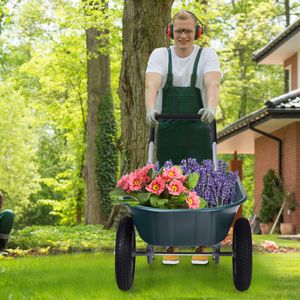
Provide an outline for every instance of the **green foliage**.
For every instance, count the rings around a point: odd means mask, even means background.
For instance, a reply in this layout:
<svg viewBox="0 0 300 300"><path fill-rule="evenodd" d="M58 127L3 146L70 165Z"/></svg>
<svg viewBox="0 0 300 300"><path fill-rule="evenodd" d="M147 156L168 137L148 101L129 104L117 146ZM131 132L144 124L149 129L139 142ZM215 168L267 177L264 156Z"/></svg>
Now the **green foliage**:
<svg viewBox="0 0 300 300"><path fill-rule="evenodd" d="M262 201L260 212L260 222L265 223L273 222L276 217L285 198L285 194L282 180L276 175L274 169L269 169L266 174L263 178L263 183L264 185L261 197Z"/></svg>
<svg viewBox="0 0 300 300"><path fill-rule="evenodd" d="M290 210L293 211L298 207L298 202L297 204L295 193L293 192L286 192L286 202L285 207Z"/></svg>
<svg viewBox="0 0 300 300"><path fill-rule="evenodd" d="M67 252L90 251L100 251L106 249L113 249L115 242L115 230L105 230L102 225L77 225L75 226L29 226L19 230L14 230L11 235L9 242L9 248L14 249L18 248L24 250L40 248L49 248L51 253L57 251ZM145 247L145 244L137 234L137 247Z"/></svg>
<svg viewBox="0 0 300 300"><path fill-rule="evenodd" d="M34 159L36 151L37 139L36 133L31 129L32 121L30 109L26 105L26 100L20 92L14 90L14 85L11 81L7 80L4 82L0 82L0 112L1 116L0 137L0 188L8 194L4 203L5 207L16 208L20 202L29 197L30 193L35 192L38 188L37 182L38 178L36 165L34 163Z"/></svg>
<svg viewBox="0 0 300 300"><path fill-rule="evenodd" d="M187 180L186 185L189 190L190 190L196 187L197 184L199 179L199 174L197 173L192 173L187 176Z"/></svg>
<svg viewBox="0 0 300 300"><path fill-rule="evenodd" d="M15 248L28 249L37 247L44 248L48 247L68 251L91 249L98 249L110 246L115 237L115 233L112 231L105 231L102 226L92 225L77 225L75 226L34 226L26 227L13 233L9 242L9 248Z"/></svg>
<svg viewBox="0 0 300 300"><path fill-rule="evenodd" d="M108 94L103 97L98 109L98 115L99 123L95 139L96 152L95 156L96 166L96 177L98 186L100 190L102 210L107 218L109 216L112 206L109 194L115 187L118 168L118 158L116 146L116 125L115 121L113 100L111 92L109 90Z"/></svg>

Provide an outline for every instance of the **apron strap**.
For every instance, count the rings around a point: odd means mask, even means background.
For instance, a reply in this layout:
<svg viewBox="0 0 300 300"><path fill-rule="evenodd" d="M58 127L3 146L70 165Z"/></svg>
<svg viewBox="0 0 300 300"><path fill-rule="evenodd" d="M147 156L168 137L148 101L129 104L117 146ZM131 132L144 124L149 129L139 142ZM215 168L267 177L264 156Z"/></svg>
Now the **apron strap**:
<svg viewBox="0 0 300 300"><path fill-rule="evenodd" d="M173 79L172 68L172 64L171 49L170 48L166 49L168 50L168 59L169 57L168 64L168 69L167 80L166 84L171 85L173 85Z"/></svg>
<svg viewBox="0 0 300 300"><path fill-rule="evenodd" d="M193 68L193 72L191 78L191 87L195 87L197 75L197 71L198 65L202 51L202 49L201 47L198 51L194 64Z"/></svg>

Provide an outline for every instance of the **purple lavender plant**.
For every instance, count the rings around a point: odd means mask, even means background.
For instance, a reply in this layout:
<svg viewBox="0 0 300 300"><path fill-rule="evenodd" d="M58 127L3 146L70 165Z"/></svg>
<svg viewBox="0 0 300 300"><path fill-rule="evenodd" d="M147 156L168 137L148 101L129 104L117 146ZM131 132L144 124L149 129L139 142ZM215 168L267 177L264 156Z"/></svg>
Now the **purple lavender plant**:
<svg viewBox="0 0 300 300"><path fill-rule="evenodd" d="M226 172L226 163L222 161L218 160L218 170L214 172L214 165L212 160L204 160L199 166L198 172L200 176L198 183L195 189L198 195L205 199L208 203L208 207L216 207L230 204L234 200L235 196L235 186L238 172ZM195 162L192 163L195 165Z"/></svg>

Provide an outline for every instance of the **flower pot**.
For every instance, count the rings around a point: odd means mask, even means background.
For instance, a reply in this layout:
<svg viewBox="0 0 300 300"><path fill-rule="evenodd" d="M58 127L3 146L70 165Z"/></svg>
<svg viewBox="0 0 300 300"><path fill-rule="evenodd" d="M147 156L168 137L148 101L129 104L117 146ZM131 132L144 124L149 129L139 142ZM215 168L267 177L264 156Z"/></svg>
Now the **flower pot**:
<svg viewBox="0 0 300 300"><path fill-rule="evenodd" d="M272 223L260 223L261 234L269 234L272 228L273 223L272 225Z"/></svg>
<svg viewBox="0 0 300 300"><path fill-rule="evenodd" d="M293 224L291 223L281 223L280 226L280 230L281 234L286 235L290 235L295 233L295 228Z"/></svg>

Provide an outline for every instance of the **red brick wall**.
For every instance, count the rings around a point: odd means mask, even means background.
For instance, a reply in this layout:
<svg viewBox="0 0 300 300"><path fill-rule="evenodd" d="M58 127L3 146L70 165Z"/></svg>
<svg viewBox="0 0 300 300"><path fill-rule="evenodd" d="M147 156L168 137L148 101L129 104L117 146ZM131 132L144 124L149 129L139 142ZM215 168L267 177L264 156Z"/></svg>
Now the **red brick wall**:
<svg viewBox="0 0 300 300"><path fill-rule="evenodd" d="M284 222L292 222L296 227L298 232L300 232L300 122L295 122L272 133L271 134L282 139L283 143L283 173L284 183L287 190L295 193L298 206L294 212L291 212L291 216L287 215L286 209L284 213ZM255 212L259 214L260 202L260 197L263 187L263 177L266 173L268 169L273 168L278 175L278 143L267 137L263 136L255 139L255 166L254 170L255 180Z"/></svg>

